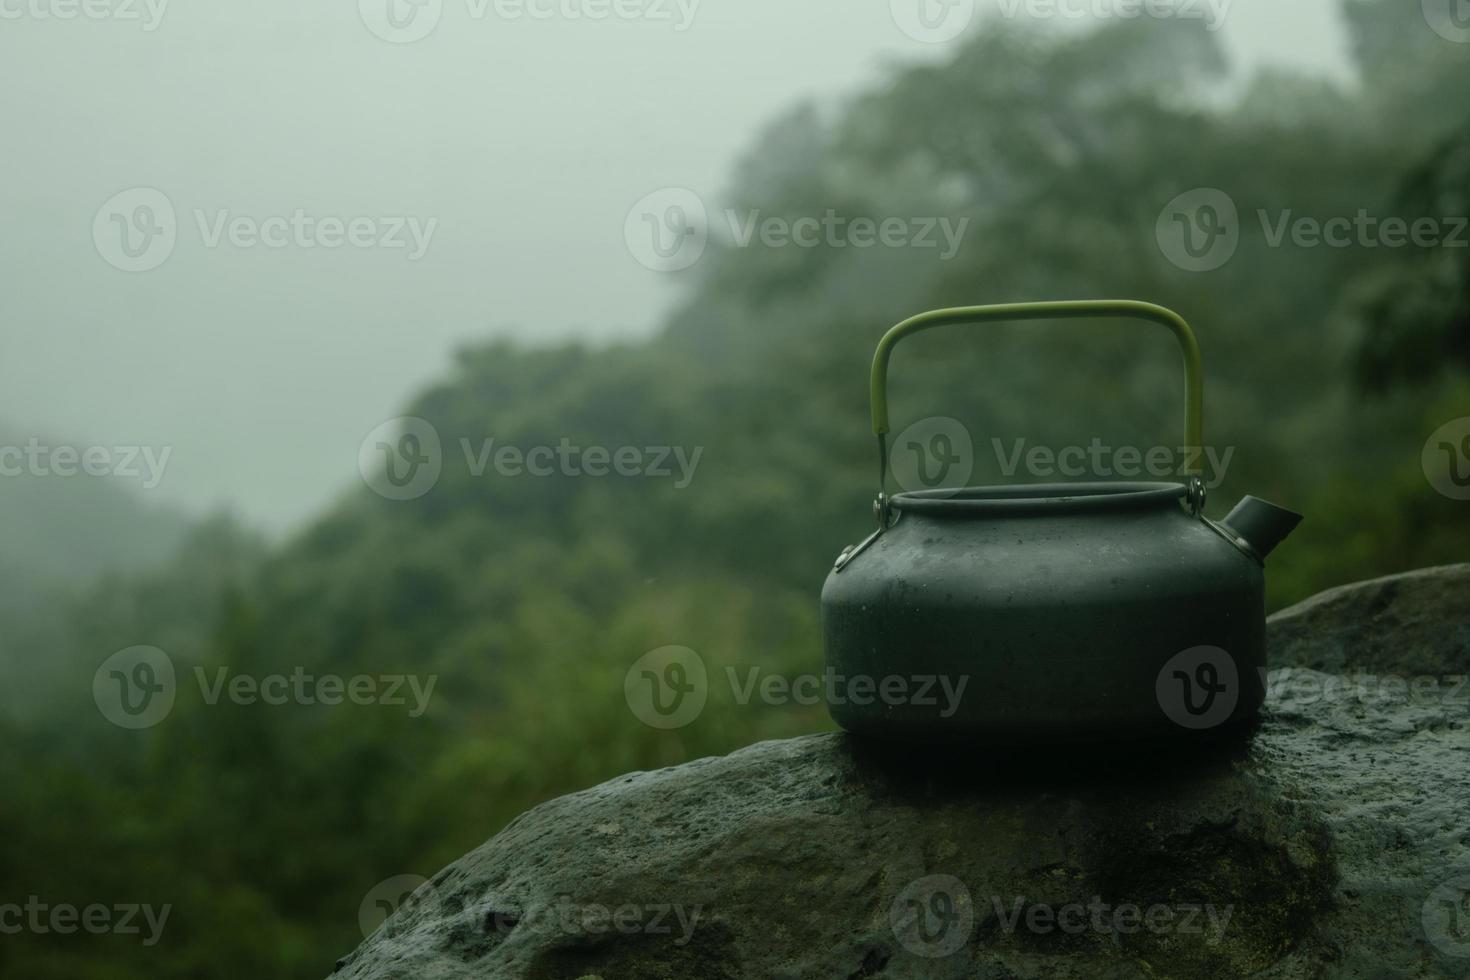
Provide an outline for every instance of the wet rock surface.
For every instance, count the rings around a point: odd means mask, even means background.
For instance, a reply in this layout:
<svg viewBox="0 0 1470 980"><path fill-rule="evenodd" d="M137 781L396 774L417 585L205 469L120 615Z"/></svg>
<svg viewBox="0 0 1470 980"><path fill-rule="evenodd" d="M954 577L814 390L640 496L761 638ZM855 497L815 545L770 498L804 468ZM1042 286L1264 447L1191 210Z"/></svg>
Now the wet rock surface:
<svg viewBox="0 0 1470 980"><path fill-rule="evenodd" d="M1470 671L1470 563L1417 571L1332 589L1268 619L1268 647L1272 666L1303 666L1325 671L1431 675Z"/></svg>
<svg viewBox="0 0 1470 980"><path fill-rule="evenodd" d="M1470 646L1466 637L1470 566L1454 566L1335 590L1272 618L1270 694L1261 725L1247 746L1203 743L1055 749L1035 755L977 750L875 749L834 734L771 743L657 772L632 774L537 807L438 875L354 953L339 963L333 978L509 977L548 978L983 978L987 980L1150 978L1470 978L1470 684Z"/></svg>

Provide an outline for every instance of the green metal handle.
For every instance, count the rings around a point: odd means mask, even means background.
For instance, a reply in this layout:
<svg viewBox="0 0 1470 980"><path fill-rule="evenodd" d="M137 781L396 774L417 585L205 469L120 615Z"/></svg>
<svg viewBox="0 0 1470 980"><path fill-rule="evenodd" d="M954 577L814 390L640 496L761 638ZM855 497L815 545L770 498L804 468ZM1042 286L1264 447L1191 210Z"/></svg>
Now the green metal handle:
<svg viewBox="0 0 1470 980"><path fill-rule="evenodd" d="M1190 475L1198 472L1200 451L1203 446L1203 375L1200 351L1194 332L1180 315L1163 307L1143 302L1120 300L1096 300L1013 304L945 309L919 314L891 328L878 344L872 367L871 392L873 430L880 440L880 462L886 479L886 434L890 431L887 398L887 376L892 350L899 341L914 334L942 326L1000 321L1129 317L1158 323L1172 330L1182 349L1186 378L1186 405L1185 445Z"/></svg>

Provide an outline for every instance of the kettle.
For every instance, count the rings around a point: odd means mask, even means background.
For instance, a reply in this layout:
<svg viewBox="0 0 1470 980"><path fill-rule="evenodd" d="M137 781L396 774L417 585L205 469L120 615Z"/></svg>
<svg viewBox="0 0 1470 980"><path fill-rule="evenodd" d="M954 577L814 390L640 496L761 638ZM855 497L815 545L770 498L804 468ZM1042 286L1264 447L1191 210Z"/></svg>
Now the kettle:
<svg viewBox="0 0 1470 980"><path fill-rule="evenodd" d="M910 741L975 741L1014 744L1162 737L1184 733L1239 733L1256 716L1265 696L1264 560L1301 522L1302 516L1249 495L1220 523L1203 516L1207 493L1197 465L1203 442L1203 375L1198 340L1182 316L1150 303L1108 300L1016 304L939 310L918 315L890 329L878 345L870 374L872 423L879 447L880 481L874 508L877 528L866 540L843 551L826 580L821 600L828 708L836 723L856 735ZM1118 317L1154 322L1169 329L1182 347L1187 389L1185 481L1181 483L1114 482L1000 486L887 494L889 416L886 393L889 360L899 340L933 328L989 322Z"/></svg>

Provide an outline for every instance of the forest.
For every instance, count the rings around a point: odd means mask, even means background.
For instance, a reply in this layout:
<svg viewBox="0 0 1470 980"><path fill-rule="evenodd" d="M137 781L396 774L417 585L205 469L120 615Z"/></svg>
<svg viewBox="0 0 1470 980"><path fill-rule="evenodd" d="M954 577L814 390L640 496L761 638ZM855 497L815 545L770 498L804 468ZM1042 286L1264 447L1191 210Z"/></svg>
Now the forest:
<svg viewBox="0 0 1470 980"><path fill-rule="evenodd" d="M395 501L344 472L342 497L296 536L274 545L225 515L186 527L146 525L121 506L76 500L79 564L124 528L141 537L132 568L39 575L15 482L7 483L3 656L13 678L0 702L0 877L7 895L86 905L100 897L173 908L162 941L32 934L0 941L0 974L37 980L320 977L360 941L363 897L394 876L428 876L535 804L616 776L832 727L822 705L741 697L741 685L712 682L702 715L682 728L653 728L629 710L624 677L647 652L674 645L697 650L713 677L815 673L822 664L817 595L838 551L868 535L878 467L868 419L868 368L877 339L895 322L928 308L1041 299L1140 298L1179 310L1199 333L1207 380L1206 441L1214 452L1211 516L1251 492L1307 515L1300 531L1271 561L1269 605L1276 610L1332 586L1470 555L1470 504L1436 489L1425 468L1443 428L1470 414L1470 237L1454 219L1470 214L1470 46L1445 43L1403 0L1345 0L1359 80L1352 86L1272 71L1234 83L1215 35L1194 22L1122 22L1077 34L990 23L939 61L899 66L836 106L796 103L757 134L731 170L701 262L671 281L680 301L651 339L607 345L472 344L401 412L430 424L444 447L442 474L422 497ZM972 484L1048 481L1017 447L1177 447L1184 400L1176 350L1159 333L1114 323L1025 325L915 339L894 362L895 431L923 419L955 419L972 440ZM137 644L166 650L181 679L172 712L160 724L129 731L97 711L93 679L108 656ZM236 675L419 679L403 707L341 707L205 696ZM748 216L796 223L826 215L949 222L937 248L852 248L821 234L811 247L771 247ZM493 446L609 447L608 476L506 474L478 451ZM666 477L613 467L618 447L667 448Z"/></svg>

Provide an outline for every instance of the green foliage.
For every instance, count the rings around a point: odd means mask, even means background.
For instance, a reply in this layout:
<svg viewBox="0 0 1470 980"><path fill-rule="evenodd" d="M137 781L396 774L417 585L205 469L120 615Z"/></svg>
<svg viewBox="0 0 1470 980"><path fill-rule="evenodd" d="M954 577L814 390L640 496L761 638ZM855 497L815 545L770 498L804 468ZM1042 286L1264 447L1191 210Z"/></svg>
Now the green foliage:
<svg viewBox="0 0 1470 980"><path fill-rule="evenodd" d="M1412 250L1385 265L1359 289L1359 315L1366 325L1354 365L1361 385L1377 393L1397 384L1433 381L1447 370L1470 368L1470 229L1463 224L1470 211L1470 122L1464 130L1451 133L1404 181L1398 197L1402 213L1442 219L1460 218L1459 246L1432 250Z"/></svg>

